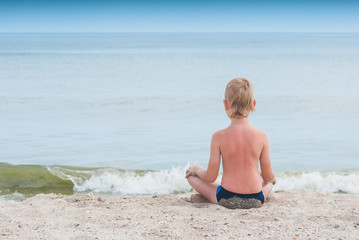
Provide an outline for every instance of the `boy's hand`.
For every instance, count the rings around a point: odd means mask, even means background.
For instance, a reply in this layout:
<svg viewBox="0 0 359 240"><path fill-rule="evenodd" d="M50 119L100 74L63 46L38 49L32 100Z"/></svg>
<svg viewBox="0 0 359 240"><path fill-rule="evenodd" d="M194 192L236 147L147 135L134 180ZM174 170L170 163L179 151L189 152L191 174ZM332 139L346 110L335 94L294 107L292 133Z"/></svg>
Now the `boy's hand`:
<svg viewBox="0 0 359 240"><path fill-rule="evenodd" d="M190 176L198 176L196 170L197 172L198 167L196 164L195 166L191 166L186 170L186 174L185 178L188 178Z"/></svg>
<svg viewBox="0 0 359 240"><path fill-rule="evenodd" d="M276 183L276 178L275 177L270 181L274 186Z"/></svg>

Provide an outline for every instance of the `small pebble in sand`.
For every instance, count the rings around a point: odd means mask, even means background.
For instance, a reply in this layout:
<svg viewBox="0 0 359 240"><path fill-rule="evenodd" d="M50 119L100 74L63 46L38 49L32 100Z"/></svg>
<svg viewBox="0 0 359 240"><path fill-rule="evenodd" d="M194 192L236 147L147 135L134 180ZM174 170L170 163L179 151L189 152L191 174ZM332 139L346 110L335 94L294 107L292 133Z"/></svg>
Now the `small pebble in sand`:
<svg viewBox="0 0 359 240"><path fill-rule="evenodd" d="M359 226L359 222L355 222L352 224L357 225Z"/></svg>

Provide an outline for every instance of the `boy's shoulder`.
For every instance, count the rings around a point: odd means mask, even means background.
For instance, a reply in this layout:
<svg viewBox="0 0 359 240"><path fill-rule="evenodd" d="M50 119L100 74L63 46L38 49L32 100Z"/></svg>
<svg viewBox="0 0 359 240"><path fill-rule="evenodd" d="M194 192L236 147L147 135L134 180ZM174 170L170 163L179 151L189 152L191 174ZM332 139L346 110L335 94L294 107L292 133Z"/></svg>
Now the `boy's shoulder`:
<svg viewBox="0 0 359 240"><path fill-rule="evenodd" d="M267 136L266 132L260 129L253 127L253 128L258 134L263 136Z"/></svg>
<svg viewBox="0 0 359 240"><path fill-rule="evenodd" d="M212 138L220 138L225 135L230 134L232 133L230 132L234 130L229 127L226 128L222 129L221 129L213 133ZM267 136L266 132L251 125L250 129L247 129L247 131L249 131L253 133L253 135L256 135L263 138L267 138Z"/></svg>
<svg viewBox="0 0 359 240"><path fill-rule="evenodd" d="M253 134L254 134L263 139L266 139L267 137L267 136L266 132L260 129L256 128L252 126L253 130Z"/></svg>
<svg viewBox="0 0 359 240"><path fill-rule="evenodd" d="M221 129L216 131L216 132L213 133L212 137L215 138L220 137L225 134L227 128L223 129Z"/></svg>

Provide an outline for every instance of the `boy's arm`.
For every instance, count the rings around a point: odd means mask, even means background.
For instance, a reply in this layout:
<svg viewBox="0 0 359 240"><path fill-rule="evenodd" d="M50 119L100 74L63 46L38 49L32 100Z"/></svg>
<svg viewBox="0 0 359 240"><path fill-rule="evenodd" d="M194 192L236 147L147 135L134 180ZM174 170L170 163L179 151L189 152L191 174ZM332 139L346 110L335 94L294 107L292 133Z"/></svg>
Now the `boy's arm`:
<svg viewBox="0 0 359 240"><path fill-rule="evenodd" d="M220 134L221 133L217 132L213 134L211 142L210 153L210 157L207 170L204 169L200 166L196 165L189 168L186 173L186 178L190 176L198 176L199 178L209 182L214 182L217 178L220 165L220 159L221 155L220 150Z"/></svg>
<svg viewBox="0 0 359 240"><path fill-rule="evenodd" d="M270 156L269 140L266 134L264 134L264 142L262 152L260 156L260 160L261 174L263 178L264 182L272 182L274 185L275 183L275 177L272 171Z"/></svg>

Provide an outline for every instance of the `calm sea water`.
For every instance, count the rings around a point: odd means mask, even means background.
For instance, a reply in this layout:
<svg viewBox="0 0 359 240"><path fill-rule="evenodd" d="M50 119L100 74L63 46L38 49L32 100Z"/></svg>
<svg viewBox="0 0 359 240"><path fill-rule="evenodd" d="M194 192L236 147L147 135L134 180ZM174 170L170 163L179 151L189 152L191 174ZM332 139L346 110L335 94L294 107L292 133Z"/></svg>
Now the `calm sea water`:
<svg viewBox="0 0 359 240"><path fill-rule="evenodd" d="M228 81L235 77L244 76L254 83L257 102L256 112L249 117L252 124L267 132L270 140L273 169L283 181L277 185L277 189L308 188L332 192L342 191L353 193L359 193L359 59L359 33L250 33L182 33L44 34L4 34L0 35L0 163L0 195L26 194L25 188L63 184L71 191L92 191L111 194L140 194L188 191L190 186L184 180L185 165L196 163L207 166L210 140L213 132L230 124L222 105L224 89ZM48 174L45 182L38 179L44 174Z"/></svg>

